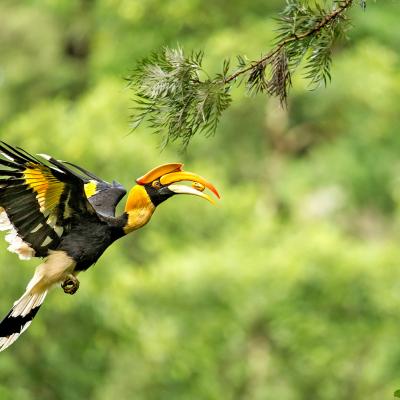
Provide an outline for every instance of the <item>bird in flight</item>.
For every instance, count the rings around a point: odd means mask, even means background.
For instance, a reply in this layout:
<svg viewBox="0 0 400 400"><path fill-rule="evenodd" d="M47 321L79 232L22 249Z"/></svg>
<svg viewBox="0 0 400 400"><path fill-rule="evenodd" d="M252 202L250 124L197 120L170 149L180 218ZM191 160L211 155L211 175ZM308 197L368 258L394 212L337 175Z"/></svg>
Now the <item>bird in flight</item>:
<svg viewBox="0 0 400 400"><path fill-rule="evenodd" d="M158 205L176 194L185 194L198 196L213 203L215 201L203 191L207 188L219 198L218 192L212 184L200 176L183 170L183 164L177 163L164 164L155 168L136 180L136 184L129 192L124 211L121 216L116 216L116 207L123 196L127 193L123 186L115 181L110 184L83 168L68 162L57 160L45 154L34 156L19 147L14 147L0 141L0 231L7 231L6 240L9 244L8 250L18 254L20 259L43 258L43 262L38 266L23 295L14 304L12 308L0 324L0 352L8 347L28 328L39 309L51 287L60 283L65 293L74 294L79 287L78 273L87 269L96 262L103 253L114 241L143 226L149 221ZM191 186L181 184L182 181L192 182Z"/></svg>

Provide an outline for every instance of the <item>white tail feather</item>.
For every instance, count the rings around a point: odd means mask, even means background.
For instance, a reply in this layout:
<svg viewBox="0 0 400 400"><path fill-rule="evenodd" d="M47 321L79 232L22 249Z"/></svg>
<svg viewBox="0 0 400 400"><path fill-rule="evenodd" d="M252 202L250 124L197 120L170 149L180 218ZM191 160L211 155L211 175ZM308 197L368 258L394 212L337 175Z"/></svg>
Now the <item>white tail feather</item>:
<svg viewBox="0 0 400 400"><path fill-rule="evenodd" d="M45 298L49 289L54 285L65 280L68 275L72 273L75 266L75 261L62 251L52 251L43 264L37 267L34 275L28 284L25 293L14 303L13 307L4 319L0 323L0 351L4 350L17 340L20 335L28 328Z"/></svg>
<svg viewBox="0 0 400 400"><path fill-rule="evenodd" d="M22 297L15 302L13 307L5 318L0 324L0 351L4 350L17 340L20 335L29 327L38 309L43 302L47 294L47 290L43 291L44 292L34 293L26 292Z"/></svg>
<svg viewBox="0 0 400 400"><path fill-rule="evenodd" d="M14 303L11 314L9 314L13 317L21 316L24 317L34 308L42 304L47 293L47 290L46 292L30 294L32 293L26 293L19 299Z"/></svg>

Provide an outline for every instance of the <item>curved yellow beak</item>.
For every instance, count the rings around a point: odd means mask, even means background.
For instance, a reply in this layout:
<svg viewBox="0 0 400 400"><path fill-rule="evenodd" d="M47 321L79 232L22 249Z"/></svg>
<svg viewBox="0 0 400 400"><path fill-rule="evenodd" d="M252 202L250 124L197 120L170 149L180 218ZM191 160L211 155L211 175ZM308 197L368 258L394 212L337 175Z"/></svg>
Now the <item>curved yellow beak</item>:
<svg viewBox="0 0 400 400"><path fill-rule="evenodd" d="M175 163L171 163L162 165L153 169L143 176L135 181L140 184L148 184L158 179L163 186L167 186L169 190L177 194L189 194L204 198L213 204L215 204L214 199L207 194L202 192L207 188L213 192L217 198L221 198L215 187L203 177L194 173L183 171L183 164ZM192 186L181 185L176 182L188 181L192 182Z"/></svg>
<svg viewBox="0 0 400 400"><path fill-rule="evenodd" d="M204 178L199 175L190 172L182 171L178 172L174 172L163 175L160 179L160 183L163 185L168 186L169 189L175 193L180 194L186 194L195 195L203 198L209 201L213 204L216 202L207 194L203 193L203 189L207 188L215 194L217 198L221 198L216 188L209 182ZM182 181L188 181L193 182L192 187L188 186L176 184L176 182L180 182Z"/></svg>

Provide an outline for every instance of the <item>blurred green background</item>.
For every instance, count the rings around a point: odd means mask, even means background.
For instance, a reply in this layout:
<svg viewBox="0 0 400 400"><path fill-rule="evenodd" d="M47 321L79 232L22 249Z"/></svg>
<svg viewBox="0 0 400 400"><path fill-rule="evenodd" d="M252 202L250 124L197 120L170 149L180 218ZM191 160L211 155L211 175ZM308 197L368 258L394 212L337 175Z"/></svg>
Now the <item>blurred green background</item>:
<svg viewBox="0 0 400 400"><path fill-rule="evenodd" d="M204 49L208 70L219 71L222 59L240 54L256 59L270 47L274 34L274 18L284 5L283 0L224 1L176 0L1 0L0 9L0 138L34 153L43 152L82 165L107 180L116 179L128 187L147 170L163 162L184 161L187 169L204 175L219 188L223 198L216 207L189 196L176 197L159 207L149 225L113 245L93 268L80 276L81 288L75 296L65 295L59 287L51 292L34 323L15 345L0 355L0 400L154 399L351 400L391 398L400 384L400 135L400 31L398 27L399 1L369 2L365 14L356 6L352 12L354 29L348 32L350 40L338 45L334 56L333 83L326 89L309 92L300 75L295 79L288 110L281 110L277 102L262 96L248 98L240 88L234 92L234 103L222 119L215 138L196 137L184 155L176 144L160 152L160 139L144 127L129 135L129 117L133 103L124 79L138 60L161 46L181 44L186 51ZM1 241L1 313L6 313L15 299L21 295L38 261L21 262L6 250L6 242Z"/></svg>

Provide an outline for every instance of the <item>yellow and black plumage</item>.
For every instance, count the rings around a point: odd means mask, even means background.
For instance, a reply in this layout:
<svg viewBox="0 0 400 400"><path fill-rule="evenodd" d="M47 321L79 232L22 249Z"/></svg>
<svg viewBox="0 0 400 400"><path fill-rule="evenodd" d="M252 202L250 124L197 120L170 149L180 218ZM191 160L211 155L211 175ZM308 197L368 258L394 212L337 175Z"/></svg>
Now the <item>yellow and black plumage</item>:
<svg viewBox="0 0 400 400"><path fill-rule="evenodd" d="M213 202L212 198L202 191L207 187L219 198L218 192L213 185L200 176L183 170L183 165L178 163L165 164L155 168L137 180L135 186L130 190L123 214L119 216L115 215L116 206L126 193L122 185L115 181L111 184L99 178L87 170L68 162L58 160L46 155L33 156L22 149L0 142L0 230L7 231L6 239L9 243L9 250L18 254L21 259L28 259L32 257L45 258L37 268L22 297L16 301L10 311L0 324L0 352L11 345L30 324L44 300L49 289L59 282L66 293L74 294L80 285L75 275L94 264L110 244L128 233L141 227L149 221L156 207L161 203L176 194L189 194L198 196ZM191 181L192 187L177 183L182 181Z"/></svg>

